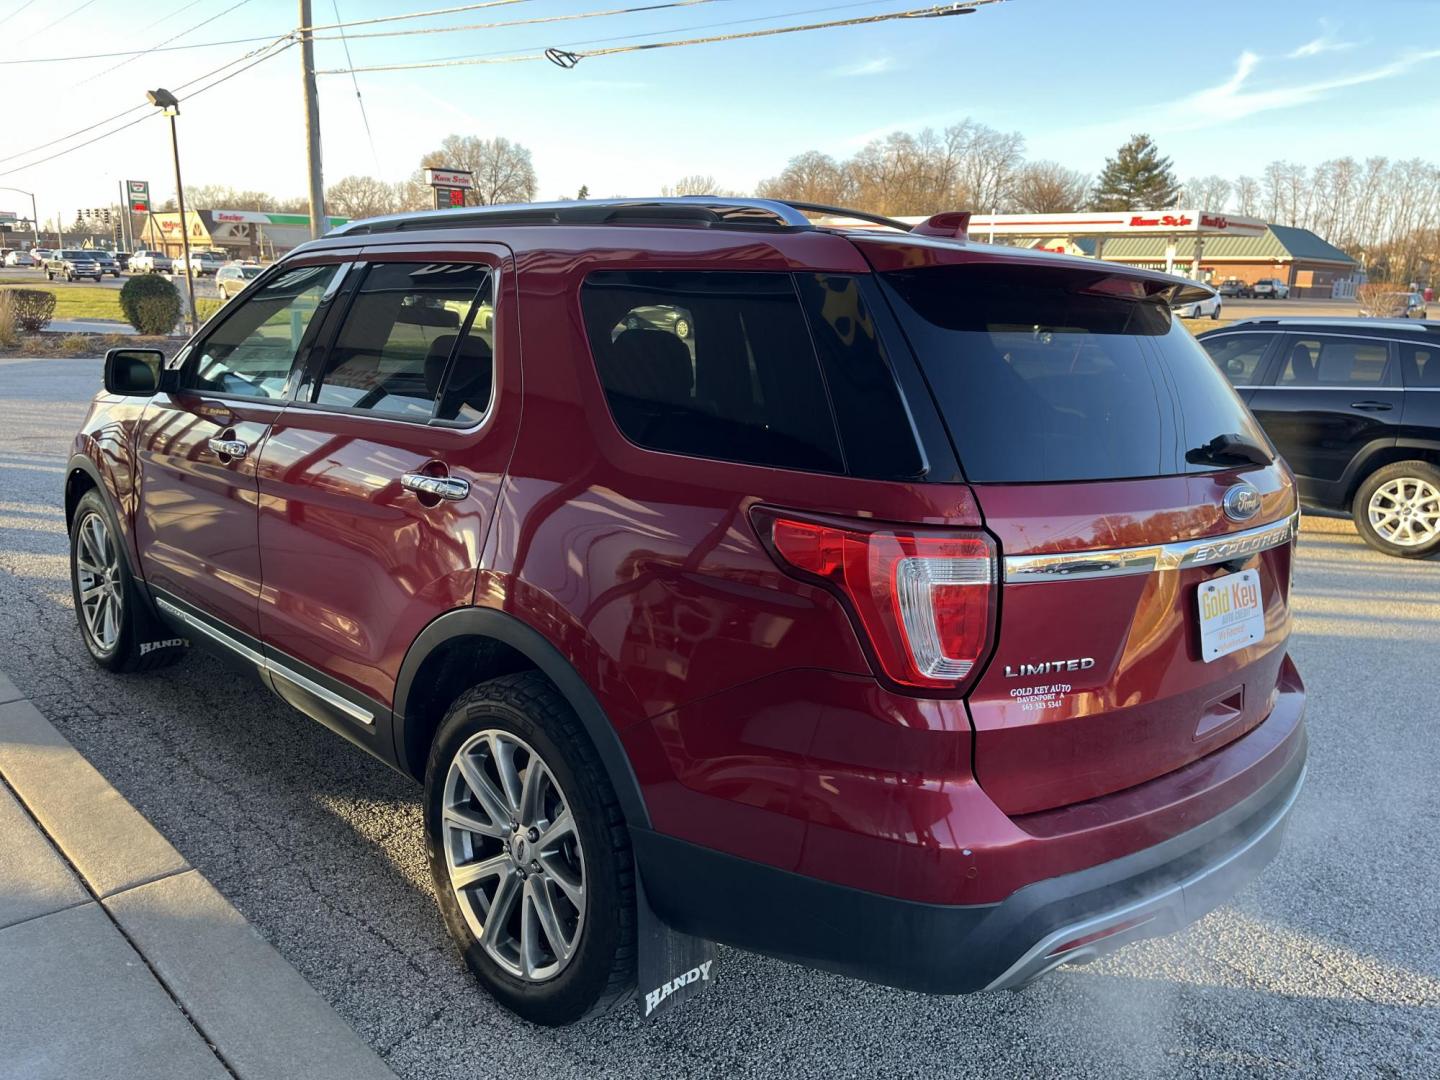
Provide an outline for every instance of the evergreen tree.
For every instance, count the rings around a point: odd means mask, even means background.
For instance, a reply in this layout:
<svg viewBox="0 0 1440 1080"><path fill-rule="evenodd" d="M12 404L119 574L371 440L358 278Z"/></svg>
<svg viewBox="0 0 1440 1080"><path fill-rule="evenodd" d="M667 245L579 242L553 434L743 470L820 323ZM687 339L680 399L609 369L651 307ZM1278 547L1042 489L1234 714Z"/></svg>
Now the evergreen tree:
<svg viewBox="0 0 1440 1080"><path fill-rule="evenodd" d="M1138 134L1131 137L1106 164L1096 183L1091 202L1092 210L1115 211L1138 209L1157 209L1173 207L1179 194L1180 186L1171 170L1171 159L1160 156L1152 140L1145 134Z"/></svg>
<svg viewBox="0 0 1440 1080"><path fill-rule="evenodd" d="M578 200L585 200L589 198L589 190L588 185L584 185L582 184L575 198Z"/></svg>

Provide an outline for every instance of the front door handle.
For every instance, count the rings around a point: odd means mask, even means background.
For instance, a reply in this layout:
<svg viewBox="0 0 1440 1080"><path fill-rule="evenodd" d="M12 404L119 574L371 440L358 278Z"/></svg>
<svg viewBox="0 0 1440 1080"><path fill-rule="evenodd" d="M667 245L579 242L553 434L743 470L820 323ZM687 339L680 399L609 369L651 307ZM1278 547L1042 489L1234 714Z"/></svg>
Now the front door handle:
<svg viewBox="0 0 1440 1080"><path fill-rule="evenodd" d="M211 438L207 441L209 449L217 455L234 459L243 459L248 453L250 447L248 443L242 440L236 439Z"/></svg>
<svg viewBox="0 0 1440 1080"><path fill-rule="evenodd" d="M405 473L401 479L402 487L412 492L453 501L463 500L470 494L470 483L463 479L446 476L434 476L417 473Z"/></svg>
<svg viewBox="0 0 1440 1080"><path fill-rule="evenodd" d="M1386 402L1371 400L1363 400L1361 401L1352 402L1351 407L1359 410L1376 412L1383 411L1391 411L1392 405Z"/></svg>

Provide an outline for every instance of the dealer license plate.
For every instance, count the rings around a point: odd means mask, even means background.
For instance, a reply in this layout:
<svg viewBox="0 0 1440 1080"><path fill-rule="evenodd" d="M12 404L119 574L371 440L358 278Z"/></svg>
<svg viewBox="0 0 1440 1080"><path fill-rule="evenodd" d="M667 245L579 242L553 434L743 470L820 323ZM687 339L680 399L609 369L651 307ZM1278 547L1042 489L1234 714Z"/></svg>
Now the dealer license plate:
<svg viewBox="0 0 1440 1080"><path fill-rule="evenodd" d="M1265 636L1264 611L1258 572L1253 569L1208 580L1199 586L1198 601L1202 658L1208 663L1246 646L1260 642Z"/></svg>

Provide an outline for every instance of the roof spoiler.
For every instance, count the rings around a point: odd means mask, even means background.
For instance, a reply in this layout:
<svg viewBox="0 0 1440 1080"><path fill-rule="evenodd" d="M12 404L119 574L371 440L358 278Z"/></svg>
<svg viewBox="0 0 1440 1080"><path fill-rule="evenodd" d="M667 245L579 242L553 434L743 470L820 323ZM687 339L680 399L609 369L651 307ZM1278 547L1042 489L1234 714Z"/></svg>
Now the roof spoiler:
<svg viewBox="0 0 1440 1080"><path fill-rule="evenodd" d="M911 228L911 234L938 237L968 241L968 228L972 215L971 211L952 211L935 214Z"/></svg>

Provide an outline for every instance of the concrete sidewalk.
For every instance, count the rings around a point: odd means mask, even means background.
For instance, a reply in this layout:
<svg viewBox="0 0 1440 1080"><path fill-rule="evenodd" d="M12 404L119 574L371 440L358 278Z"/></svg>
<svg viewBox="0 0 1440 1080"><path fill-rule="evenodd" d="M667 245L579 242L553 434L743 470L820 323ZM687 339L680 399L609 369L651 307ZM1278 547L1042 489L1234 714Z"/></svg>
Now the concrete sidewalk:
<svg viewBox="0 0 1440 1080"><path fill-rule="evenodd" d="M56 730L0 672L0 1079L69 1080L80 1076L239 1080L376 1080L394 1075L285 960L247 922Z"/></svg>

